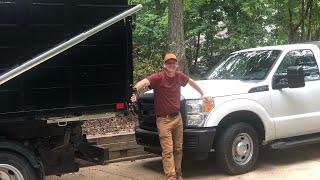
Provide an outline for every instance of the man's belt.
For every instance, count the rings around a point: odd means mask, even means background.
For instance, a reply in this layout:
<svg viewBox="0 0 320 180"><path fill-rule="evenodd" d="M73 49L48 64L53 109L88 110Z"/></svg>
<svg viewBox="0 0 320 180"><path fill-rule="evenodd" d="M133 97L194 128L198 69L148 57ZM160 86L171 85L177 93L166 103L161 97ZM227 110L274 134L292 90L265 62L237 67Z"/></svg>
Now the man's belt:
<svg viewBox="0 0 320 180"><path fill-rule="evenodd" d="M173 113L165 115L157 115L157 117L166 118L174 118L179 115L179 112L174 112L176 113Z"/></svg>

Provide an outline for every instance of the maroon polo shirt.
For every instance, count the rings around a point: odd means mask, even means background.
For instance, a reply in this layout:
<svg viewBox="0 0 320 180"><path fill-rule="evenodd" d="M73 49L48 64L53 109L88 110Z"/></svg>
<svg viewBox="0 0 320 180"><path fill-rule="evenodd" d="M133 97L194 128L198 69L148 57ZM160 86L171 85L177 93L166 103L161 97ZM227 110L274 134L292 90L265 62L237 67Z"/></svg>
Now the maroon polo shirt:
<svg viewBox="0 0 320 180"><path fill-rule="evenodd" d="M159 72L155 73L147 77L150 83L150 87L155 90L154 91L154 96L155 112L157 116L166 115L178 112L180 111L180 96L181 86L186 86L189 80L188 76L181 72L177 71L174 77L169 77L164 70Z"/></svg>

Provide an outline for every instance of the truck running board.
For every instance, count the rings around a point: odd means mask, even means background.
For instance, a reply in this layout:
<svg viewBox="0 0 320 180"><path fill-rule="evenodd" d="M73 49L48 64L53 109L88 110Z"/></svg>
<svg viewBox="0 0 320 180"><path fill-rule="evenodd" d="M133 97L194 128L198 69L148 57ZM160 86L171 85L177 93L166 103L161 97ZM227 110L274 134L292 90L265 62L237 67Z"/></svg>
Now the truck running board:
<svg viewBox="0 0 320 180"><path fill-rule="evenodd" d="M271 146L272 149L284 149L293 148L305 145L320 143L320 134L314 134L312 135L302 136L291 138L283 139L272 143Z"/></svg>

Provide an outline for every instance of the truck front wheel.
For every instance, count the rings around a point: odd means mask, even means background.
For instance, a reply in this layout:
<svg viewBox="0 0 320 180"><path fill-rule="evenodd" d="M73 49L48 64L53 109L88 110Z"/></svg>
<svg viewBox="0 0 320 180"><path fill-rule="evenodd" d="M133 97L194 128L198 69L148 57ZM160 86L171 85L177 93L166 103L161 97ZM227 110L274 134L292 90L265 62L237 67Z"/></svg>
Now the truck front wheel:
<svg viewBox="0 0 320 180"><path fill-rule="evenodd" d="M227 128L222 134L218 140L217 147L216 146L217 152L217 159L220 167L222 167L227 173L232 175L243 174L253 170L258 157L259 149L259 142L257 133L254 128L250 125L246 123L241 122L232 125Z"/></svg>
<svg viewBox="0 0 320 180"><path fill-rule="evenodd" d="M19 155L14 153L8 152L0 152L0 180L34 180L38 179L33 168L32 168L30 164L26 159Z"/></svg>

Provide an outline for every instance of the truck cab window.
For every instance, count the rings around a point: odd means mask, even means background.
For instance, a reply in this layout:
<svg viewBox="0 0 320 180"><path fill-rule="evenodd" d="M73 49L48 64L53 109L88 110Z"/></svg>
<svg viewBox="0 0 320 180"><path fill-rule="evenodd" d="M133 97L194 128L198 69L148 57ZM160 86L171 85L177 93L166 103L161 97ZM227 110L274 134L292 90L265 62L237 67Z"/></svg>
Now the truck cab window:
<svg viewBox="0 0 320 180"><path fill-rule="evenodd" d="M289 52L288 52L281 63L276 72L275 75L281 75L285 76L287 73L287 68L290 66L302 66L304 71L305 77L305 81L309 81L318 80L320 79L319 70L317 63L312 51L310 50L294 50Z"/></svg>

